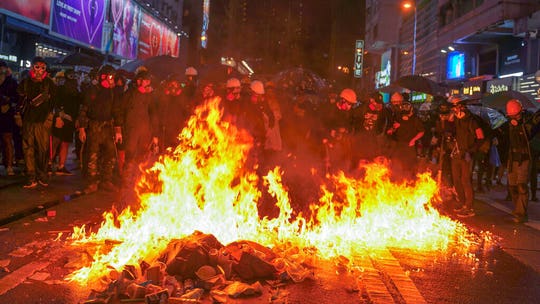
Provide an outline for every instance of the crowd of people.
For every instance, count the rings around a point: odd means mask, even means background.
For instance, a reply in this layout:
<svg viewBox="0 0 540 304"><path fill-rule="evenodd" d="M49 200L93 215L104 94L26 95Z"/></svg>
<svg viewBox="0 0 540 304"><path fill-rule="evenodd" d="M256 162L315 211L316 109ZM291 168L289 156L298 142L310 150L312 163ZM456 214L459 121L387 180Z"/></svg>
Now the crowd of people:
<svg viewBox="0 0 540 304"><path fill-rule="evenodd" d="M159 82L146 67L140 67L129 77L107 64L92 72L83 82L73 70L61 71L50 77L44 59L36 56L27 75L19 80L14 79L5 63L0 61L0 127L3 165L8 176L15 175L14 165L24 164L25 188L47 187L51 173L70 176L75 168L66 168L66 161L72 145L86 181L83 192L90 193L100 190L116 191L123 187L133 187L139 166L149 158L177 145L179 135L196 106L215 96L221 97L222 119L248 131L254 140L248 162L261 173L277 165L290 170L291 183L301 183L316 167L323 175L342 171L348 174L361 174L363 163L381 159L388 159L394 178L413 178L419 172L430 170L444 189L451 189L456 214L461 217L474 217L474 192L489 191L494 182L501 184L506 173L508 196L515 204L514 219L517 223L527 221L527 207L529 199L536 200L536 166L540 153L540 145L536 146L535 139L539 123L538 115L525 111L518 100L508 100L506 112L508 122L494 129L468 109L469 99L456 95L423 104L417 109L408 99L408 95L398 92L392 94L389 103L383 102L383 96L377 91L360 99L352 88L320 92L316 102L304 87L284 90L271 81L226 76L220 81L200 79L196 69L190 66L182 73L173 73Z"/></svg>

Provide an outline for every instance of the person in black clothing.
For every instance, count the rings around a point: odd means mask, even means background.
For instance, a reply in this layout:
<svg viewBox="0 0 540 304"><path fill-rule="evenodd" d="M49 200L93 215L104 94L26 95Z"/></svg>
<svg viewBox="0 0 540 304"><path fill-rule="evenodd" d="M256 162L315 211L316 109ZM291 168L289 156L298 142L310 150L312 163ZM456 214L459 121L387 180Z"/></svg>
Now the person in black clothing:
<svg viewBox="0 0 540 304"><path fill-rule="evenodd" d="M453 105L454 119L456 130L455 143L451 153L453 183L459 200L460 206L454 209L459 217L468 217L475 216L475 212L473 208L474 192L472 182L472 157L482 144L484 139L484 135L482 129L469 111L466 106L467 99L461 96L454 95L449 98L449 102Z"/></svg>
<svg viewBox="0 0 540 304"><path fill-rule="evenodd" d="M403 102L397 106L399 107L399 115L394 115L394 119L391 127L387 130L387 134L394 137L395 142L394 149L390 153L390 157L393 163L398 166L396 172L401 174L403 178L412 178L416 172L417 166L417 160L416 143L424 134L424 126L422 122L414 112L411 102Z"/></svg>
<svg viewBox="0 0 540 304"><path fill-rule="evenodd" d="M64 75L57 75L58 87L58 100L57 105L58 111L55 115L54 121L54 125L52 130L53 140L52 144L53 150L51 162L55 159L57 148L58 150L58 166L56 170L56 174L61 175L73 175L65 166L65 163L67 158L69 146L73 141L73 137L75 129L75 122L79 112L81 95L78 89L77 81L74 76L74 71L71 70L64 73Z"/></svg>
<svg viewBox="0 0 540 304"><path fill-rule="evenodd" d="M159 134L162 150L170 147L174 148L179 144L178 137L183 128L190 113L188 113L188 107L184 98L179 75L175 74L170 74L163 84L160 92L158 92L159 96Z"/></svg>
<svg viewBox="0 0 540 304"><path fill-rule="evenodd" d="M534 119L524 118L523 108L521 102L515 98L507 102L506 107L506 113L511 122L507 125L509 129L508 133L509 139L508 171L507 178L512 201L515 207L512 213L514 222L520 223L528 221L528 203L529 199L528 186L529 172L532 159L531 154L530 142L531 138L535 136L538 131L538 123Z"/></svg>
<svg viewBox="0 0 540 304"><path fill-rule="evenodd" d="M90 193L97 191L98 186L104 190L113 191L117 189L112 182L114 166L116 161L115 142L122 142L122 127L121 104L115 97L113 89L115 85L114 79L115 71L113 67L109 65L103 65L98 72L98 84L89 88L86 94L80 110L78 121L79 131L79 135L81 142L86 142L88 159L87 166L88 185L83 192Z"/></svg>
<svg viewBox="0 0 540 304"><path fill-rule="evenodd" d="M32 68L29 73L30 77L22 80L17 89L20 96L20 102L19 107L23 122L22 127L23 149L25 158L26 172L29 181L23 186L26 188L34 188L39 184L45 187L48 186L48 180L47 165L49 157L49 136L51 132L53 117L54 104L56 91L54 82L47 75L47 65L43 58L39 57L35 57L32 62Z"/></svg>
<svg viewBox="0 0 540 304"><path fill-rule="evenodd" d="M355 123L355 145L354 145L357 156L360 160L372 160L376 157L383 155L385 151L383 149L385 145L385 131L390 121L391 116L389 110L383 105L382 94L375 92L368 97L368 102L361 105Z"/></svg>
<svg viewBox="0 0 540 304"><path fill-rule="evenodd" d="M15 174L13 169L14 155L14 149L13 136L16 129L15 121L14 119L15 109L14 105L16 105L18 100L17 89L17 81L12 77L7 65L4 61L0 61L0 132L1 140L0 145L2 148L2 157L3 163L6 169L6 173L9 177Z"/></svg>

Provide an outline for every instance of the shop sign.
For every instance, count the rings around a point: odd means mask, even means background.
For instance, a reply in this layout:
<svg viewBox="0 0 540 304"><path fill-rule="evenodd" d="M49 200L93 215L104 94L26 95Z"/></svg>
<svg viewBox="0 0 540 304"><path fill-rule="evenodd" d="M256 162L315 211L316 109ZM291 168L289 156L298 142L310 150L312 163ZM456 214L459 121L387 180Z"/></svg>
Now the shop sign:
<svg viewBox="0 0 540 304"><path fill-rule="evenodd" d="M468 82L464 83L462 90L462 95L464 95L474 99L475 98L481 98L481 97L484 92L484 82L482 81L474 81L472 82Z"/></svg>
<svg viewBox="0 0 540 304"><path fill-rule="evenodd" d="M363 69L363 61L364 45L364 41L362 40L356 40L355 47L355 51L354 72L354 77L356 78L360 78L362 77Z"/></svg>
<svg viewBox="0 0 540 304"><path fill-rule="evenodd" d="M513 85L514 79L513 77L507 77L509 78L494 79L486 82L486 92L492 94L504 91L508 91L513 89Z"/></svg>
<svg viewBox="0 0 540 304"><path fill-rule="evenodd" d="M530 74L526 75L523 75L523 76L519 78L519 82L518 91L523 94L536 101L540 101L540 96L539 98L540 90L540 83L536 81L536 79L535 74Z"/></svg>
<svg viewBox="0 0 540 304"><path fill-rule="evenodd" d="M8 54L0 54L0 60L13 62L17 62L18 60L18 59L16 55Z"/></svg>

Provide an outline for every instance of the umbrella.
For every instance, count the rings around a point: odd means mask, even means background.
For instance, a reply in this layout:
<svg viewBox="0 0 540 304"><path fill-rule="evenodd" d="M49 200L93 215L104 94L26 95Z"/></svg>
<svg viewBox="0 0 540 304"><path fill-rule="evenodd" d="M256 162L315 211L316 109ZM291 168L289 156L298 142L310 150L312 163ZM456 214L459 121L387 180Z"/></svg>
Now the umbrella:
<svg viewBox="0 0 540 304"><path fill-rule="evenodd" d="M288 89L293 89L298 88L304 91L309 92L317 93L324 90L327 86L326 81L321 77L314 72L308 69L302 68L292 68L280 72L276 74L272 80L277 86Z"/></svg>
<svg viewBox="0 0 540 304"><path fill-rule="evenodd" d="M509 90L511 91L503 91L492 94L485 95L481 100L483 105L488 106L492 108L502 110L504 113L506 110L506 104L508 100L512 99L516 99L521 102L524 109L529 109L534 111L539 108L536 103L532 101L524 94L517 91Z"/></svg>
<svg viewBox="0 0 540 304"><path fill-rule="evenodd" d="M82 53L74 53L66 55L58 60L57 64L61 65L80 66L94 67L98 67L102 64L101 60L95 57Z"/></svg>
<svg viewBox="0 0 540 304"><path fill-rule="evenodd" d="M471 113L475 114L479 117L491 127L491 129L495 129L503 125L507 120L504 114L495 109L488 107L480 105L467 105L467 107Z"/></svg>
<svg viewBox="0 0 540 304"><path fill-rule="evenodd" d="M169 74L175 73L184 74L185 66L185 62L179 58L166 55L160 55L141 60L136 60L126 63L119 68L129 72L134 72L140 66L144 66L148 68L149 72L157 78L161 80L166 79Z"/></svg>
<svg viewBox="0 0 540 304"><path fill-rule="evenodd" d="M223 83L227 81L227 79L234 77L240 79L244 77L237 69L237 68L226 65L219 63L215 64L211 64L205 65L199 68L199 77L202 82L210 82Z"/></svg>
<svg viewBox="0 0 540 304"><path fill-rule="evenodd" d="M397 85L412 91L424 93L435 96L436 95L445 95L446 89L432 80L423 76L417 75L407 75L399 78L396 82Z"/></svg>

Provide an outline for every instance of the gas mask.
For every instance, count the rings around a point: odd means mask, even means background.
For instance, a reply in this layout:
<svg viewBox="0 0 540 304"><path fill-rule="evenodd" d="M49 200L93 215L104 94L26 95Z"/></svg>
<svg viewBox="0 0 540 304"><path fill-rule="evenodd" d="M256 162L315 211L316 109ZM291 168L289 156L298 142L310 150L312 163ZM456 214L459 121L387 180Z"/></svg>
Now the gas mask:
<svg viewBox="0 0 540 304"><path fill-rule="evenodd" d="M509 120L510 118L510 123L512 126L516 126L520 124L522 121L521 117L522 119L521 113L514 115L508 115Z"/></svg>
<svg viewBox="0 0 540 304"><path fill-rule="evenodd" d="M406 102L405 102L401 104L399 108L400 113L403 120L408 120L412 114L412 106L410 103Z"/></svg>

